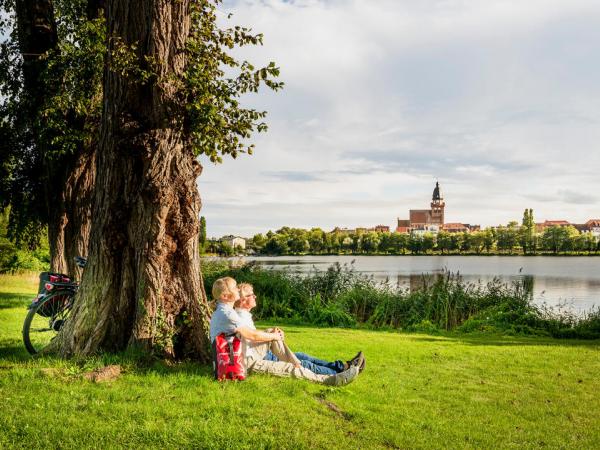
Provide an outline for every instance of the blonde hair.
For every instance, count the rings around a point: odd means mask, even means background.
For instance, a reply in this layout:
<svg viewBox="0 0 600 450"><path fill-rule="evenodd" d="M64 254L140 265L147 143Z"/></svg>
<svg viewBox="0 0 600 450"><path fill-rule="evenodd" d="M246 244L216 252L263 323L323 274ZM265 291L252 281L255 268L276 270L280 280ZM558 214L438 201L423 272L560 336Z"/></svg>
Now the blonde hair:
<svg viewBox="0 0 600 450"><path fill-rule="evenodd" d="M252 284L246 283L241 283L237 285L237 286L239 290L240 294L241 297L243 297L249 293L249 292L253 292L253 288ZM234 308L239 308L241 304L241 299L238 299L234 304Z"/></svg>
<svg viewBox="0 0 600 450"><path fill-rule="evenodd" d="M240 290L240 295L243 296L247 295L251 292L253 292L253 285L249 283L240 283L238 286L239 292Z"/></svg>
<svg viewBox="0 0 600 450"><path fill-rule="evenodd" d="M224 277L218 279L213 283L212 290L212 295L215 300L223 299L228 300L235 298L234 292L237 288L237 284L235 280L231 277Z"/></svg>

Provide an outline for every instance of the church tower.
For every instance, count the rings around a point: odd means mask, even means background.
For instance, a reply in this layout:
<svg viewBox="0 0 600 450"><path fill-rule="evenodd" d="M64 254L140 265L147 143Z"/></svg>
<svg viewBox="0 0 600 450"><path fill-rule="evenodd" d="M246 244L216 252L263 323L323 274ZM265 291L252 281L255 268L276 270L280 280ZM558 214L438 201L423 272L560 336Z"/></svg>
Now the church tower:
<svg viewBox="0 0 600 450"><path fill-rule="evenodd" d="M436 181L436 185L434 189L432 198L431 207L431 219L433 224L437 224L441 226L444 224L444 213L445 203L442 196L439 185L439 182Z"/></svg>

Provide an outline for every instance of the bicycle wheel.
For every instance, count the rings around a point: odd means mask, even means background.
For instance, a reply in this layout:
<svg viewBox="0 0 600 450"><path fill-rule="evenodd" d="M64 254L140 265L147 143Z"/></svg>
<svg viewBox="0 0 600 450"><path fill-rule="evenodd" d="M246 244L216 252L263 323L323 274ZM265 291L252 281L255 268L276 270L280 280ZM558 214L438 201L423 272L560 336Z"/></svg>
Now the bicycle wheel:
<svg viewBox="0 0 600 450"><path fill-rule="evenodd" d="M33 355L41 351L55 338L67 319L71 310L75 293L69 290L53 292L38 301L35 305L31 306L25 319L22 332L25 346L29 353Z"/></svg>

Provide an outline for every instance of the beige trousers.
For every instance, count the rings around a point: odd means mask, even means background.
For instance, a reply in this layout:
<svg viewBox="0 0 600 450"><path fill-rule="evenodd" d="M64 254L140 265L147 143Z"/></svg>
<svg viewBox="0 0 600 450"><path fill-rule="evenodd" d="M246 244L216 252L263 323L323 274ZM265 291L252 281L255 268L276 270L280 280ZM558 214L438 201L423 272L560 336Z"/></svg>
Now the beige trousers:
<svg viewBox="0 0 600 450"><path fill-rule="evenodd" d="M272 341L268 342L251 344L253 350L253 354L245 359L246 365L249 372L258 373L265 373L281 377L288 377L308 380L314 382L329 385L336 385L340 384L337 375L323 375L317 374L301 366L299 360L283 341ZM280 360L278 361L269 361L263 359L269 350Z"/></svg>

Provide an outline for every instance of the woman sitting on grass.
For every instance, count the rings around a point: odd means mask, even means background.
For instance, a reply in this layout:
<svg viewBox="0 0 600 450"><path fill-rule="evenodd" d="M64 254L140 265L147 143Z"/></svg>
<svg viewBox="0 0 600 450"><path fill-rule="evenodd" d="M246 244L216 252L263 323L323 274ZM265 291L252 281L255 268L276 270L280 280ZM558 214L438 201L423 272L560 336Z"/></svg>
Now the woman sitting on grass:
<svg viewBox="0 0 600 450"><path fill-rule="evenodd" d="M296 352L292 354L300 361L301 366L317 374L328 375L332 375L346 371L353 365L357 365L360 371L364 370L366 362L363 354L360 350L353 358L345 362L341 360L330 362L322 360L301 352ZM256 307L256 296L253 291L253 285L246 283L240 283L238 286L240 293L240 299L235 303L236 311L242 320L244 325L251 329L256 330L252 315L251 310ZM244 340L246 347L246 358L251 357L267 361L279 361L279 358L264 346ZM283 331L279 328L273 328L266 331L281 333L283 339L284 337Z"/></svg>

